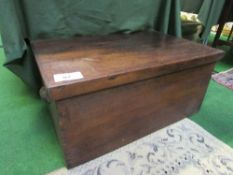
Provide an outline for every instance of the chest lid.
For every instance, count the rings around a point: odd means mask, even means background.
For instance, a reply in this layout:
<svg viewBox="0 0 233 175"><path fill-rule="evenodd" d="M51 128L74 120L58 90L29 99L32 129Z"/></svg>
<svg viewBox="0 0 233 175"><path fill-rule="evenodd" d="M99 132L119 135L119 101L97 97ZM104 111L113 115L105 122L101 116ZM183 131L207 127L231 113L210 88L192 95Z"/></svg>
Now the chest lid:
<svg viewBox="0 0 233 175"><path fill-rule="evenodd" d="M53 100L57 100L92 92L104 89L155 77L214 62L221 58L224 52L183 39L152 32L154 33L137 33L129 35L118 34L106 36L89 36L66 39L38 40L33 42L32 45L35 56L44 84L49 96Z"/></svg>

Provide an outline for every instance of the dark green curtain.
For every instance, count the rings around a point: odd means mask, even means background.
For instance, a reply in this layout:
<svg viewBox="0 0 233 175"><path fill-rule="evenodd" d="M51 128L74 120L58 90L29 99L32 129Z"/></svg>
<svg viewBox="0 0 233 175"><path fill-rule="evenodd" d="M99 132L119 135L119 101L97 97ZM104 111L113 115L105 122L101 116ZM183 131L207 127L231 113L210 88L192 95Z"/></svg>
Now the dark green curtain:
<svg viewBox="0 0 233 175"><path fill-rule="evenodd" d="M112 33L121 32L126 34L137 31L146 30L157 30L163 33L169 33L177 36L181 36L180 17L180 5L179 0L94 0L1 0L0 11L0 30L7 59L4 65L23 79L28 84L35 88L40 86L38 74L31 51L29 41L44 38L58 38L71 37L81 35L106 35Z"/></svg>
<svg viewBox="0 0 233 175"><path fill-rule="evenodd" d="M181 0L181 10L184 11L198 14L198 17L199 19L202 23L204 27L204 30L201 36L202 41L203 40L207 40L208 37L212 26L218 23L219 18L225 2L225 0Z"/></svg>
<svg viewBox="0 0 233 175"><path fill-rule="evenodd" d="M70 0L68 1L60 0L0 0L0 30L2 37L4 47L7 58L4 65L23 79L28 84L35 88L40 87L39 75L33 56L30 45L31 40L46 38L56 38L73 37L79 35L105 35L116 32L129 33L142 30L156 30L166 34L166 33L181 37L180 10L198 13L199 19L203 22L205 29L201 37L204 41L209 34L211 26L216 24L223 6L225 0L148 0L90 0Z"/></svg>
<svg viewBox="0 0 233 175"><path fill-rule="evenodd" d="M202 5L198 14L198 17L203 24L204 24L205 28L205 29L201 37L202 37L203 40L206 40L211 30L211 27L216 24L217 24L223 8L225 1L226 0L204 0L204 3Z"/></svg>
<svg viewBox="0 0 233 175"><path fill-rule="evenodd" d="M202 36L203 40L207 36L211 26L216 23L222 7L224 0L197 0L193 1L189 0L0 0L0 31L2 36L3 44L7 58L4 65L19 76L28 84L35 88L40 87L39 76L30 46L30 41L33 40L47 38L64 38L82 35L105 35L113 33L120 32L128 34L132 32L147 30L151 31L156 30L166 34L168 33L176 36L181 37L181 31L180 10L187 8L192 11L191 5L198 13L200 18L205 26L205 30Z"/></svg>

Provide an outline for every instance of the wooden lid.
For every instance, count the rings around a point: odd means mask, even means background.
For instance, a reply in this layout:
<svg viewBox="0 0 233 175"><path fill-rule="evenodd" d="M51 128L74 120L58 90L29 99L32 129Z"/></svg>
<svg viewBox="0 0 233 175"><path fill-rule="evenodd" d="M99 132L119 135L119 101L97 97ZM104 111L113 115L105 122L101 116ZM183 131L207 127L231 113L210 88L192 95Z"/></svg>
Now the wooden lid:
<svg viewBox="0 0 233 175"><path fill-rule="evenodd" d="M33 41L32 45L37 63L46 88L51 100L57 100L96 91L133 82L158 76L214 62L219 59L223 55L222 51L199 44L190 41L156 33L136 33L130 35L116 34L116 35L93 37L80 37L69 39L43 40Z"/></svg>

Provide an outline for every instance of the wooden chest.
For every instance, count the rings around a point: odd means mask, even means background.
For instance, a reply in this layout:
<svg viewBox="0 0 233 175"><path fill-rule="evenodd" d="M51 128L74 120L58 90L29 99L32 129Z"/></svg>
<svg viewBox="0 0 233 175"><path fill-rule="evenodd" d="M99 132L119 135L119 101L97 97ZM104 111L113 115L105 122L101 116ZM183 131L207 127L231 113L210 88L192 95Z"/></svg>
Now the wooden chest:
<svg viewBox="0 0 233 175"><path fill-rule="evenodd" d="M58 136L63 149L67 165L70 168L83 163L120 147L176 121L192 114L198 110L201 104L207 88L215 62L222 57L224 52L186 40L164 35L157 33L137 33L130 35L122 35L118 34L110 36L94 37L79 37L70 39L48 40L42 40L33 42L32 44L36 59L46 90Z"/></svg>

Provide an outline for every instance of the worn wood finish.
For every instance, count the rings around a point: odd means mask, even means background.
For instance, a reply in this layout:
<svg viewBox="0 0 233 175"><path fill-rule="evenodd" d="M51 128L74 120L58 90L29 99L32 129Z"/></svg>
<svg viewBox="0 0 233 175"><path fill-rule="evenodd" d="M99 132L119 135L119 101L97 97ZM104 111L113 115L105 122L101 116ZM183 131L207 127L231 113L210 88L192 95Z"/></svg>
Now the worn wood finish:
<svg viewBox="0 0 233 175"><path fill-rule="evenodd" d="M204 97L214 64L223 54L223 52L212 48L181 39L156 33L138 33L130 35L116 35L101 37L82 37L71 39L37 41L32 43L36 59L49 99L55 125L64 153L68 168L70 168L85 162L133 141L180 119L190 115L198 110ZM68 81L56 83L53 78L54 74L66 73L80 71L84 76L82 80Z"/></svg>
<svg viewBox="0 0 233 175"><path fill-rule="evenodd" d="M139 33L131 35L117 35L98 37L83 37L68 39L34 41L33 46L36 58L44 83L48 90L51 99L56 100L91 92L132 82L165 74L213 62L219 59L222 54L221 51L186 40L160 34L156 33ZM84 79L66 82L55 83L52 75L57 74L78 71L82 72Z"/></svg>
<svg viewBox="0 0 233 175"><path fill-rule="evenodd" d="M133 141L139 138L157 130L180 119L190 115L198 110L204 96L211 73L214 64L204 66L172 74L130 84L123 86L112 88L94 93L59 101L56 105L59 117L55 117L58 124L57 131L58 131L68 167L72 167L78 165L117 148Z"/></svg>

